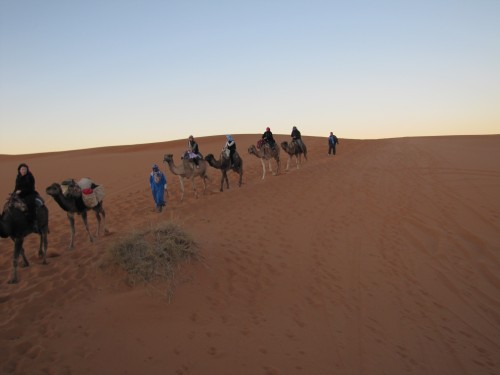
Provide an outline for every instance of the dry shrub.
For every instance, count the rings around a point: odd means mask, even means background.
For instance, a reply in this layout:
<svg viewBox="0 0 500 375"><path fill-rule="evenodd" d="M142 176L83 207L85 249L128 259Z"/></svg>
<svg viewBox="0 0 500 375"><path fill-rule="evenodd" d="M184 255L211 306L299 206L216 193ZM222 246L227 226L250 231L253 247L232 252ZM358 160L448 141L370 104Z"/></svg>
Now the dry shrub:
<svg viewBox="0 0 500 375"><path fill-rule="evenodd" d="M108 259L103 262L103 269L112 266L118 266L126 272L128 284L133 285L167 281L170 286L169 295L172 291L174 275L182 262L200 258L195 241L175 223L168 221L146 229L132 233L110 247Z"/></svg>

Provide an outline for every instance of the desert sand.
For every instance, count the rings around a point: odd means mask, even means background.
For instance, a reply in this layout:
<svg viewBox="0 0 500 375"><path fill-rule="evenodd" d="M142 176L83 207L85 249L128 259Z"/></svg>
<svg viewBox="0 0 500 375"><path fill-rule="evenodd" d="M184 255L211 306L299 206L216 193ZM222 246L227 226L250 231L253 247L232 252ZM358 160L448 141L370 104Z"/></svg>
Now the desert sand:
<svg viewBox="0 0 500 375"><path fill-rule="evenodd" d="M237 187L237 174L229 172L230 188L219 193L220 171L210 168L208 189L197 200L187 184L184 201L180 202L179 180L161 163L164 153L173 153L179 162L186 140L149 144L16 156L0 156L1 198L12 192L18 163L27 162L36 178L37 189L44 197L50 213L48 265L42 265L37 256L38 236L30 235L24 244L31 266L19 269L19 284L7 284L12 268L12 240L0 239L0 374L239 374L243 375L412 374L500 374L500 135L427 137L368 140L341 139L335 156L327 156L327 137L303 137L310 153L299 169L285 171L286 157L282 151L282 174L275 176L268 173L263 181L260 160L246 152L249 145L256 142L258 135L234 135L244 163L243 186ZM194 237L204 260L184 265L177 276L174 297L169 301L158 286L127 286L122 276L104 272L98 267L109 246L127 233L164 220L173 220ZM90 244L79 217L76 222L75 249L69 250L69 225L65 214L44 191L50 183L86 176L105 186L108 234ZM161 214L155 213L148 181L152 163L159 163L169 179L168 207ZM218 155L225 140L224 135L197 139L202 153ZM91 230L97 229L94 215L89 215ZM278 141L289 140L288 135L276 135Z"/></svg>

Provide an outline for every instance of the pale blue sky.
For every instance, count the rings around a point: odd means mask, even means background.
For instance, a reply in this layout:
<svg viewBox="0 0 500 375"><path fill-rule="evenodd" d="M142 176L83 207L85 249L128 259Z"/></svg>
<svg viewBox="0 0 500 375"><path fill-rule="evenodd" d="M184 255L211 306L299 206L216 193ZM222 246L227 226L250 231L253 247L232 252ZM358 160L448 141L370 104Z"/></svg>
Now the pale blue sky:
<svg viewBox="0 0 500 375"><path fill-rule="evenodd" d="M410 136L500 133L500 0L328 1L307 0L301 1L253 1L49 0L0 0L0 154L17 154L164 141L221 134L262 133L267 125L277 134L289 134L293 125L297 125L304 135L327 137L331 130L339 137L360 139Z"/></svg>

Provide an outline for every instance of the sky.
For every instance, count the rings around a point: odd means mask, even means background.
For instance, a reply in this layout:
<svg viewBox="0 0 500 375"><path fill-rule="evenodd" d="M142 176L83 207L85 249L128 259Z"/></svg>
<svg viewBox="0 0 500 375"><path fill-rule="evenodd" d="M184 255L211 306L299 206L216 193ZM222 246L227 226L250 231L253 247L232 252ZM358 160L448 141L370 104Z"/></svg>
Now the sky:
<svg viewBox="0 0 500 375"><path fill-rule="evenodd" d="M364 1L272 0L157 0L0 0L0 154L25 154L157 142L215 135L232 135L262 133L268 125L275 134L289 135L293 126L297 126L303 135L327 137L332 130L339 138L370 139L414 136L500 134L500 0L369 0Z"/></svg>

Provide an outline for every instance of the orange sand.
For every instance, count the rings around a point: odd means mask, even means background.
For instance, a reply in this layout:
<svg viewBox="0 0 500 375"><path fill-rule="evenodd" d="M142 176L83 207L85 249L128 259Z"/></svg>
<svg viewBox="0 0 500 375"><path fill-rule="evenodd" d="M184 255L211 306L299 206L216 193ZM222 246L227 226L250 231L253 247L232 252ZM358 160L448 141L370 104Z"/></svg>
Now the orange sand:
<svg viewBox="0 0 500 375"><path fill-rule="evenodd" d="M32 266L19 269L20 283L9 285L13 244L10 239L0 239L0 374L237 374L241 375L412 374L500 374L500 135L382 139L378 140L340 140L336 157L327 156L327 138L304 137L310 156L301 168L284 172L286 157L282 151L282 175L262 178L261 162L245 150L259 135L235 135L244 163L243 187L237 187L237 174L229 173L231 188L219 193L220 172L210 167L208 192L196 199L186 183L185 201L179 202L179 180L167 171L170 194L166 211L155 214L148 179L151 163L161 163L164 153L173 153L178 161L186 141L18 156L0 156L1 197L13 190L17 164L28 162L51 213L47 267L37 259L37 237L31 234L24 245ZM178 285L171 303L147 287L127 287L120 276L105 274L97 267L109 245L130 231L172 218L196 239L205 261L184 266L177 278ZM89 177L106 188L107 225L111 233L90 244L79 217L76 223L75 250L68 250L69 226L65 214L45 192L45 186L69 178ZM225 139L224 135L197 139L204 154L219 154ZM94 232L97 220L90 214L89 224ZM277 141L289 140L289 136L277 135Z"/></svg>

